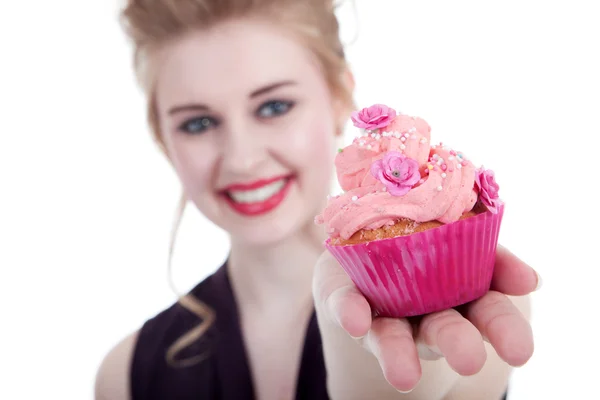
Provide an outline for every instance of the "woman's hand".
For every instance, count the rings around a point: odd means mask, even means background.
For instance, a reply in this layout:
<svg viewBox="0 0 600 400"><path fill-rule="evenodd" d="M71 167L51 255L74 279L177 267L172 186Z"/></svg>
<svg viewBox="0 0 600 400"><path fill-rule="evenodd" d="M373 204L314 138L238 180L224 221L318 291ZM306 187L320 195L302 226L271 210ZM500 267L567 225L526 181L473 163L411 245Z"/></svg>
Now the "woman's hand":
<svg viewBox="0 0 600 400"><path fill-rule="evenodd" d="M484 340L489 342L501 358L511 366L520 366L527 362L532 355L534 346L530 324L506 295L523 296L535 290L541 283L536 272L506 249L498 246L492 289L481 298L467 305L416 318L403 319L385 318L372 318L371 309L368 303L335 259L326 251L319 261L315 270L314 291L315 301L324 316L337 324L358 341L376 357L388 382L400 391L411 391L421 379L421 364L419 359L432 360L444 357L451 368L461 375L466 376L475 374L481 370L486 360Z"/></svg>

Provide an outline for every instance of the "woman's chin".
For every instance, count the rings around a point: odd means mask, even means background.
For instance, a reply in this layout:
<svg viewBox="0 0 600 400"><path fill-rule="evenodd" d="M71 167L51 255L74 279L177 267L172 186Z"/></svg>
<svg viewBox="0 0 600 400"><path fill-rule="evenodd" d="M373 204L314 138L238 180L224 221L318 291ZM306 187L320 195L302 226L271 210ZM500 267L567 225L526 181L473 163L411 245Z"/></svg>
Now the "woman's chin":
<svg viewBox="0 0 600 400"><path fill-rule="evenodd" d="M232 240L236 244L243 244L244 246L261 247L275 246L284 242L297 236L298 232L304 224L300 220L292 218L280 218L268 223L242 226L238 225L229 230Z"/></svg>

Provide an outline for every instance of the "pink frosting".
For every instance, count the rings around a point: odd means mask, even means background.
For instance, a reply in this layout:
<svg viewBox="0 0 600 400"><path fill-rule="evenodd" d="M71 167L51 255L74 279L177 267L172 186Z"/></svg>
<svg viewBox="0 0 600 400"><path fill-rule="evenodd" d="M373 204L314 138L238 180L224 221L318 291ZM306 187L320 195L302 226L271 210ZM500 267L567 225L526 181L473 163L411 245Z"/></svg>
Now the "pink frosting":
<svg viewBox="0 0 600 400"><path fill-rule="evenodd" d="M474 190L475 178L475 166L461 154L445 146L430 146L430 127L423 119L400 115L383 130L355 139L352 144L339 153L335 162L339 183L346 193L330 199L326 208L315 220L318 224L325 224L330 236L348 239L356 232L362 229L376 229L386 225L393 225L401 218L422 222L435 220L445 223L455 222L466 212L472 210L478 198L478 192ZM418 163L420 174L418 182L408 191L400 196L391 195L386 184L371 175L371 165L385 157L388 152L398 152Z"/></svg>
<svg viewBox="0 0 600 400"><path fill-rule="evenodd" d="M335 164L338 180L342 189L347 191L357 187L374 185L377 181L370 173L371 164L376 160L383 157L384 153L388 151L398 151L415 160L420 165L426 163L429 157L430 126L422 119L401 114L396 117L389 125L378 133L371 133L366 136L357 138L336 157Z"/></svg>

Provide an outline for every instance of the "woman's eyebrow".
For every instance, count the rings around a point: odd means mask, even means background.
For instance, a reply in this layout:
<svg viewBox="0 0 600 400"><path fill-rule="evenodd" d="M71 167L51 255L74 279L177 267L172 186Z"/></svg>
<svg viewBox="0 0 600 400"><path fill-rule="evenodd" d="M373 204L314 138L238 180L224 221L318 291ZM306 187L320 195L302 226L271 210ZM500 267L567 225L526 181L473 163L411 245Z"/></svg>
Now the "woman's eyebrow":
<svg viewBox="0 0 600 400"><path fill-rule="evenodd" d="M190 104L178 105L173 107L169 109L168 113L169 115L173 115L180 112L195 111L208 111L209 107L205 105L201 104L191 103Z"/></svg>
<svg viewBox="0 0 600 400"><path fill-rule="evenodd" d="M296 85L295 81L288 80L286 81L282 81L273 83L258 89L252 92L249 97L252 98L265 94L281 87L286 86L292 85Z"/></svg>
<svg viewBox="0 0 600 400"><path fill-rule="evenodd" d="M296 85L297 83L291 80L282 81L273 83L260 88L252 92L249 97L254 98L265 94L277 89L285 86ZM203 104L192 103L186 104L178 105L171 107L168 112L169 115L173 115L180 112L197 111L208 111L211 109L209 107Z"/></svg>

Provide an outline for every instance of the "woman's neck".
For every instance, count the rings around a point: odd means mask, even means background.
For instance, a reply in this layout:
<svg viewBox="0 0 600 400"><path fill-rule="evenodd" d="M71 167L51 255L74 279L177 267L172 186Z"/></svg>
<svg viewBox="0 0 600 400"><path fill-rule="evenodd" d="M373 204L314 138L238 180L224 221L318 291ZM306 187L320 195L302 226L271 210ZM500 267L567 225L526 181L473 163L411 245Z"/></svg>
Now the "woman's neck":
<svg viewBox="0 0 600 400"><path fill-rule="evenodd" d="M232 240L232 246L228 266L229 272L237 299L239 303L262 312L273 312L277 313L286 309L299 307L312 306L312 279L314 266L320 254L324 251L323 242L325 235L320 229L313 224L309 224L296 234L278 243L262 247L252 246Z"/></svg>

